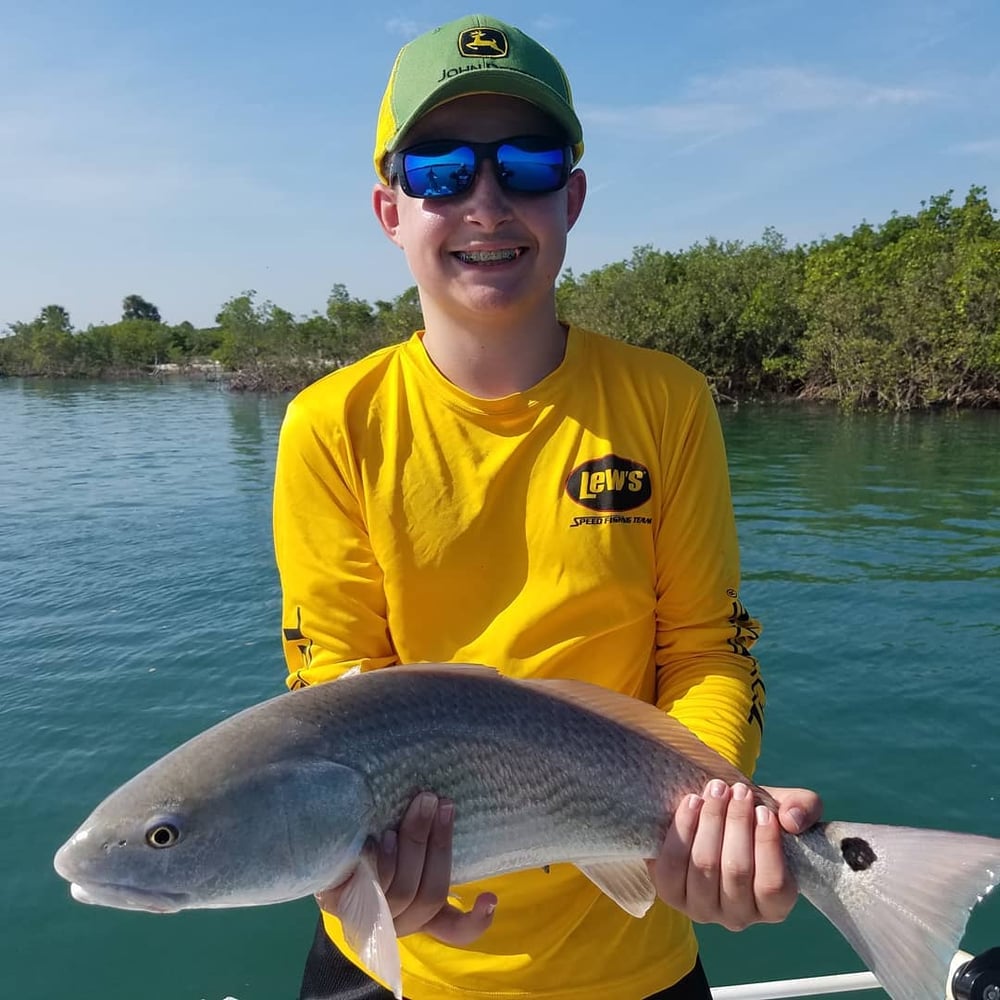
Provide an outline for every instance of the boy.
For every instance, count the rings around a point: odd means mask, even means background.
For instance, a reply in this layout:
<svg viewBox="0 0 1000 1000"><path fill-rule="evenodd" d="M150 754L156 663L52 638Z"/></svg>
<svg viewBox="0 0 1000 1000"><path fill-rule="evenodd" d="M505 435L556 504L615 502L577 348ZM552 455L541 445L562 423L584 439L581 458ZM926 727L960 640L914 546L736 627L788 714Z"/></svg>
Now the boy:
<svg viewBox="0 0 1000 1000"><path fill-rule="evenodd" d="M373 209L385 233L405 254L418 288L426 328L408 340L321 379L291 403L282 431L275 488L275 545L282 584L285 647L292 687L331 680L355 665L365 670L418 661L486 663L514 676L578 677L659 705L748 773L759 751L764 692L750 648L759 630L738 599L738 554L721 431L705 379L671 356L634 348L558 322L554 294L568 235L584 204L583 137L564 72L553 56L516 27L477 15L452 22L409 43L397 57L381 107L376 137ZM468 912L448 901L453 805L426 792L415 797L398 831L386 831L378 848L378 869L400 939L406 996L412 999L539 995L576 1000L709 997L689 919L739 926L785 917L796 895L781 854L779 819L754 806L745 786L714 782L680 807L652 873L661 900L643 920L631 919L571 866L523 872L462 888ZM339 894L337 886L319 898L325 912L305 971L301 999L391 996L353 964L336 918ZM819 799L804 790L777 790L781 825L795 833L819 818Z"/></svg>

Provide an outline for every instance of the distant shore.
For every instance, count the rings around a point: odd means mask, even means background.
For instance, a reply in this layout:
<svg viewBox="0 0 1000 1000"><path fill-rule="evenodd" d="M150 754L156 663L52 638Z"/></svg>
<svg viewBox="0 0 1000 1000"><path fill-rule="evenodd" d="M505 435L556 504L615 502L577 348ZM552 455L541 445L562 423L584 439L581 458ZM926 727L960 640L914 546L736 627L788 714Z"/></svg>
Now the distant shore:
<svg viewBox="0 0 1000 1000"><path fill-rule="evenodd" d="M794 400L833 402L844 408L898 411L1000 407L1000 224L983 188L973 186L961 204L952 203L952 192L929 198L914 215L894 214L878 227L863 221L849 234L793 248L772 228L751 244L710 238L678 253L637 246L630 258L581 275L565 271L555 289L556 311L564 321L640 347L671 353L705 374L719 401ZM75 330L63 305L48 305L30 322L12 324L8 335L0 335L0 375L115 378L150 374L160 379L183 373L220 382L235 391L290 392L377 349L402 341L424 325L418 290L413 286L391 301L368 303L335 283L323 311L300 317L247 291L225 302L210 329L162 322L157 306L135 293L124 297L121 322Z"/></svg>

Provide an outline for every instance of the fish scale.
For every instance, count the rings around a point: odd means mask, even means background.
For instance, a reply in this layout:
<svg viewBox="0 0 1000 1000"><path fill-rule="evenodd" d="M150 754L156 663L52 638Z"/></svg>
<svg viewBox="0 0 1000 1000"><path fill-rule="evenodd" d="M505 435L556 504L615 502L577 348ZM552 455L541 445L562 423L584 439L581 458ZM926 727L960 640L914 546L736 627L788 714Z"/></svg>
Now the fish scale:
<svg viewBox="0 0 1000 1000"><path fill-rule="evenodd" d="M538 867L564 860L568 848L574 857L605 858L654 852L672 815L663 792L688 763L669 747L594 714L583 716L577 707L554 699L540 707L529 688L493 684L493 677L473 675L411 678L409 684L371 683L350 702L359 716L372 718L404 711L412 722L393 725L393 744L360 738L358 743L376 750L350 761L369 781L377 807L372 835L397 825L412 798L418 791L429 790L456 802L453 873L456 881L468 881L499 873L496 858L507 842L518 844L517 867ZM701 788L710 775L703 769L692 768L688 783ZM489 734L492 719L510 719L498 734ZM482 704L478 713L467 715L469 704ZM345 751L337 748L337 759L346 760ZM398 680L385 672L378 680ZM393 688L391 697L382 697L385 688Z"/></svg>

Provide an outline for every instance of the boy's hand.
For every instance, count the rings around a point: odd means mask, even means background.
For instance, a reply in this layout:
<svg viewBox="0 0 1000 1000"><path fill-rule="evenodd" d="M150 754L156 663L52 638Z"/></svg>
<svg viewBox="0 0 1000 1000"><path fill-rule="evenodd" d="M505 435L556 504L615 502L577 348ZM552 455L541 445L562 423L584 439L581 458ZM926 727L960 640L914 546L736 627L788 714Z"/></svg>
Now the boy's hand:
<svg viewBox="0 0 1000 1000"><path fill-rule="evenodd" d="M781 844L781 830L799 834L821 819L822 803L816 792L794 788L767 788L781 807L777 817L766 807L755 807L751 789L741 783L730 788L717 778L707 785L702 796L690 795L680 803L658 858L649 866L659 896L669 905L701 923L719 923L731 930L740 930L753 923L782 921L789 913L797 898L797 887L787 867Z"/></svg>
<svg viewBox="0 0 1000 1000"><path fill-rule="evenodd" d="M481 894L467 913L449 903L447 898L451 880L454 804L427 792L416 795L405 813L398 832L387 830L378 846L376 857L379 880L393 916L397 937L423 931L445 943L459 946L470 944L489 928L497 901L493 894ZM345 883L317 894L317 901L322 909L334 915L338 914L338 903Z"/></svg>

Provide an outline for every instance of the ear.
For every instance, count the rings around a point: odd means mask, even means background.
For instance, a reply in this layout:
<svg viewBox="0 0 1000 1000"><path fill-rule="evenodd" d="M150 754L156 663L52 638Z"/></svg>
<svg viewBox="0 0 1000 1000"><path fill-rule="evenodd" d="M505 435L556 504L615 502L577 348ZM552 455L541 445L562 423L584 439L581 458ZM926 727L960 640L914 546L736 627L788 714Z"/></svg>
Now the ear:
<svg viewBox="0 0 1000 1000"><path fill-rule="evenodd" d="M373 210L383 230L389 239L402 249L403 245L399 236L400 223L399 218L398 200L400 193L398 189L384 184L376 184L373 190L372 199Z"/></svg>
<svg viewBox="0 0 1000 1000"><path fill-rule="evenodd" d="M580 169L576 169L570 175L567 185L567 230L571 229L579 217L586 197L587 185L586 174Z"/></svg>

